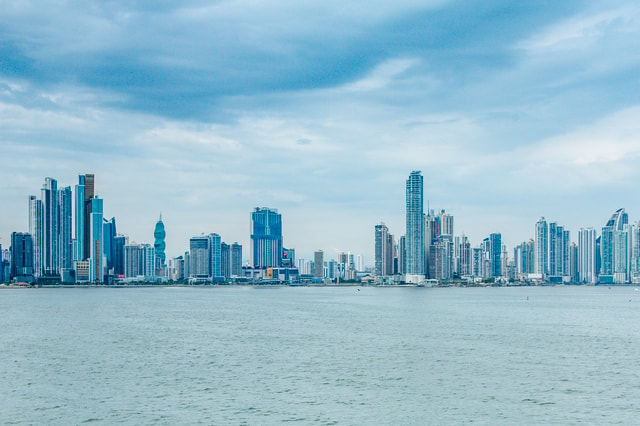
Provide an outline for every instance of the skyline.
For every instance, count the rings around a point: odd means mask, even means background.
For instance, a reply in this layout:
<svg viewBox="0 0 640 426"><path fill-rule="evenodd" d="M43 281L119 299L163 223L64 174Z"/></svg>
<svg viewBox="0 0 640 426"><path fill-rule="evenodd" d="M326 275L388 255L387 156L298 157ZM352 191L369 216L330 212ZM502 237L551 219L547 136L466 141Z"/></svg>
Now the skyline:
<svg viewBox="0 0 640 426"><path fill-rule="evenodd" d="M209 6L195 1L161 5L140 3L130 6L93 4L48 6L37 2L8 4L0 12L0 159L0 245L8 247L11 231L28 230L27 196L38 193L45 175L57 179L61 186L74 184L78 173L96 173L96 194L105 200L104 217L117 217L119 227L138 242L152 242L155 221L162 212L167 232L167 256L179 255L192 235L213 232L249 248L250 213L256 206L276 208L283 216L284 245L309 259L317 248L331 255L343 250L361 254L373 265L373 228L382 220L397 237L405 227L403 183L409 170L423 170L425 209L445 210L456 217L456 233L464 232L474 244L496 231L510 248L534 236L534 223L542 216L570 228L574 242L579 227L601 228L614 210L624 206L632 217L638 217L640 202L632 195L640 174L635 165L640 157L638 87L640 7L631 2L566 2L538 7L501 1L465 3L438 1L423 5L408 1L393 5L291 5L285 1L264 3L224 2Z"/></svg>

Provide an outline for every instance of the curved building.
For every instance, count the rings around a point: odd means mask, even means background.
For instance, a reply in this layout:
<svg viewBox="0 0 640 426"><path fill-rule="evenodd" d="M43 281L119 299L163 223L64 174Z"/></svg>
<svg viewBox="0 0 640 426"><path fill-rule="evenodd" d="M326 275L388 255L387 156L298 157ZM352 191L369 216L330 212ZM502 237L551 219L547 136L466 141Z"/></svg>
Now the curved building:
<svg viewBox="0 0 640 426"><path fill-rule="evenodd" d="M155 226L154 235L154 241L155 257L156 267L164 267L166 258L165 251L166 245L165 241L166 235L165 228L162 219L161 213L158 221Z"/></svg>

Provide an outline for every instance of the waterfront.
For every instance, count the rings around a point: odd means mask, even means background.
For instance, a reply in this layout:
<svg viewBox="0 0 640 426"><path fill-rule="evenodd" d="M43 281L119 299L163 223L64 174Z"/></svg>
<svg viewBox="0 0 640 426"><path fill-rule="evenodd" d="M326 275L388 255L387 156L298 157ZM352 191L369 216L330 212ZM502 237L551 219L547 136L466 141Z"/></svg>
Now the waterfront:
<svg viewBox="0 0 640 426"><path fill-rule="evenodd" d="M142 424L273 424L288 421L310 424L520 424L635 423L640 390L640 377L636 367L640 344L640 293L632 287L558 287L489 288L247 287L150 288L8 289L0 292L0 381L3 385L0 418L5 424L75 424L84 422Z"/></svg>

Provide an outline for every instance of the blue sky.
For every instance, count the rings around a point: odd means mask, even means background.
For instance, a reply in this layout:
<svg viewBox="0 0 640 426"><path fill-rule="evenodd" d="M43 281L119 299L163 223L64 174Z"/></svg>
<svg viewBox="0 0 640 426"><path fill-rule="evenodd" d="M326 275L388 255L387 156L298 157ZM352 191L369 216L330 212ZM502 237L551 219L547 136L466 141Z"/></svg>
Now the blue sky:
<svg viewBox="0 0 640 426"><path fill-rule="evenodd" d="M640 171L640 6L631 1L398 1L394 2L196 1L72 1L0 1L0 244L7 248L12 230L27 230L27 195L37 194L46 176L57 178L61 185L75 185L78 173L96 173L97 192L105 199L105 215L117 217L118 230L138 242L152 242L155 221L162 211L167 231L167 253L173 257L188 249L189 236L217 231L227 242L237 241L249 248L249 213L256 205L277 208L283 215L285 243L307 259L319 247L331 256L338 251L353 251L372 263L374 225L383 220L398 237L404 233L404 182L411 170L421 170L425 177L425 197L433 209L445 209L455 215L455 233L465 232L475 245L491 232L501 232L509 247L533 236L533 225L541 215L574 231L585 226L601 227L616 208L625 207L634 222L640 218L640 201L637 194Z"/></svg>

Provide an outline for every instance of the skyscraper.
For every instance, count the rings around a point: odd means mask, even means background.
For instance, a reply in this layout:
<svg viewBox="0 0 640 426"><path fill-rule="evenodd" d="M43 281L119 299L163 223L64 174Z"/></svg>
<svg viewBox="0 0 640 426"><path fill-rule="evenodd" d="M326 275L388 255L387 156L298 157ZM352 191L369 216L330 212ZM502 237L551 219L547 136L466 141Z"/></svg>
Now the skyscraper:
<svg viewBox="0 0 640 426"><path fill-rule="evenodd" d="M501 233L491 233L489 239L490 245L491 277L498 277L502 276L502 264L501 260L502 248Z"/></svg>
<svg viewBox="0 0 640 426"><path fill-rule="evenodd" d="M162 216L161 213L159 219L155 226L154 235L154 244L156 260L155 261L155 268L158 269L162 268L166 266L166 255L165 253L166 245L165 241L166 235L164 224L162 220Z"/></svg>
<svg viewBox="0 0 640 426"><path fill-rule="evenodd" d="M548 226L544 216L535 224L535 273L544 275L548 275Z"/></svg>
<svg viewBox="0 0 640 426"><path fill-rule="evenodd" d="M210 242L210 272L212 280L218 279L222 277L221 266L221 236L215 233L209 234Z"/></svg>
<svg viewBox="0 0 640 426"><path fill-rule="evenodd" d="M276 267L281 265L283 245L282 230L282 219L280 214L275 209L263 208L255 208L251 215L251 239L252 263L254 267L259 268Z"/></svg>
<svg viewBox="0 0 640 426"><path fill-rule="evenodd" d="M85 253L85 238L87 224L85 216L85 175L79 175L79 182L75 187L75 234L76 252L74 255L74 261L81 261L86 260Z"/></svg>
<svg viewBox="0 0 640 426"><path fill-rule="evenodd" d="M313 274L315 278L323 278L324 276L324 260L323 251L321 250L317 250L319 251L314 252L314 269Z"/></svg>
<svg viewBox="0 0 640 426"><path fill-rule="evenodd" d="M95 180L93 174L79 175L79 180L80 184L84 185L84 241L83 245L84 251L84 255L82 260L90 259L92 250L91 245L91 232L90 232L92 208L92 200L95 196L94 192ZM77 240L78 236L76 236Z"/></svg>
<svg viewBox="0 0 640 426"><path fill-rule="evenodd" d="M45 183L42 189L43 218L44 225L43 230L44 238L43 263L44 275L52 277L59 276L60 272L59 258L60 228L59 205L59 194L56 180L49 177L45 179Z"/></svg>
<svg viewBox="0 0 640 426"><path fill-rule="evenodd" d="M385 276L390 275L387 268L389 252L388 247L389 234L387 226L383 223L381 223L375 226L375 248L374 271L376 276Z"/></svg>
<svg viewBox="0 0 640 426"><path fill-rule="evenodd" d="M42 275L44 266L44 224L42 200L33 195L29 197L29 232L32 238L32 242L33 260L32 264L34 276L36 279Z"/></svg>
<svg viewBox="0 0 640 426"><path fill-rule="evenodd" d="M221 246L221 276L227 279L231 277L231 254L230 245L222 241Z"/></svg>
<svg viewBox="0 0 640 426"><path fill-rule="evenodd" d="M597 279L596 269L596 229L590 228L585 229L583 228L578 231L578 281L582 283L596 283Z"/></svg>
<svg viewBox="0 0 640 426"><path fill-rule="evenodd" d="M33 280L33 242L31 235L27 233L21 233L13 232L11 236L11 269L10 278L19 281L25 281L29 282Z"/></svg>
<svg viewBox="0 0 640 426"><path fill-rule="evenodd" d="M416 280L420 276L424 276L424 218L423 195L423 177L419 171L412 171L406 182L406 232L405 236L406 252L406 274L414 277L409 277L407 281Z"/></svg>
<svg viewBox="0 0 640 426"><path fill-rule="evenodd" d="M104 271L103 258L103 200L98 197L92 197L90 205L91 213L89 222L90 226L89 234L90 262L90 281L94 283L99 283L103 282Z"/></svg>
<svg viewBox="0 0 640 426"><path fill-rule="evenodd" d="M62 280L66 282L72 282L72 277L71 272L73 268L73 231L72 227L73 223L72 219L73 211L73 199L71 187L67 186L59 191L59 213L60 217L59 240L59 263L61 271Z"/></svg>
<svg viewBox="0 0 640 426"><path fill-rule="evenodd" d="M115 218L111 218L110 220L104 219L103 226L103 252L106 258L106 268L110 275L112 273L116 275L115 269L116 245L115 239L117 235L116 222Z"/></svg>
<svg viewBox="0 0 640 426"><path fill-rule="evenodd" d="M242 246L235 241L231 246L231 276L242 276Z"/></svg>
<svg viewBox="0 0 640 426"><path fill-rule="evenodd" d="M628 279L629 247L629 235L628 216L623 207L614 213L606 224L602 229L601 242L601 255L602 261L599 282L604 283L626 283Z"/></svg>
<svg viewBox="0 0 640 426"><path fill-rule="evenodd" d="M210 249L211 241L209 237L204 235L190 238L189 265L189 278L204 279L209 279L210 275L211 259Z"/></svg>

